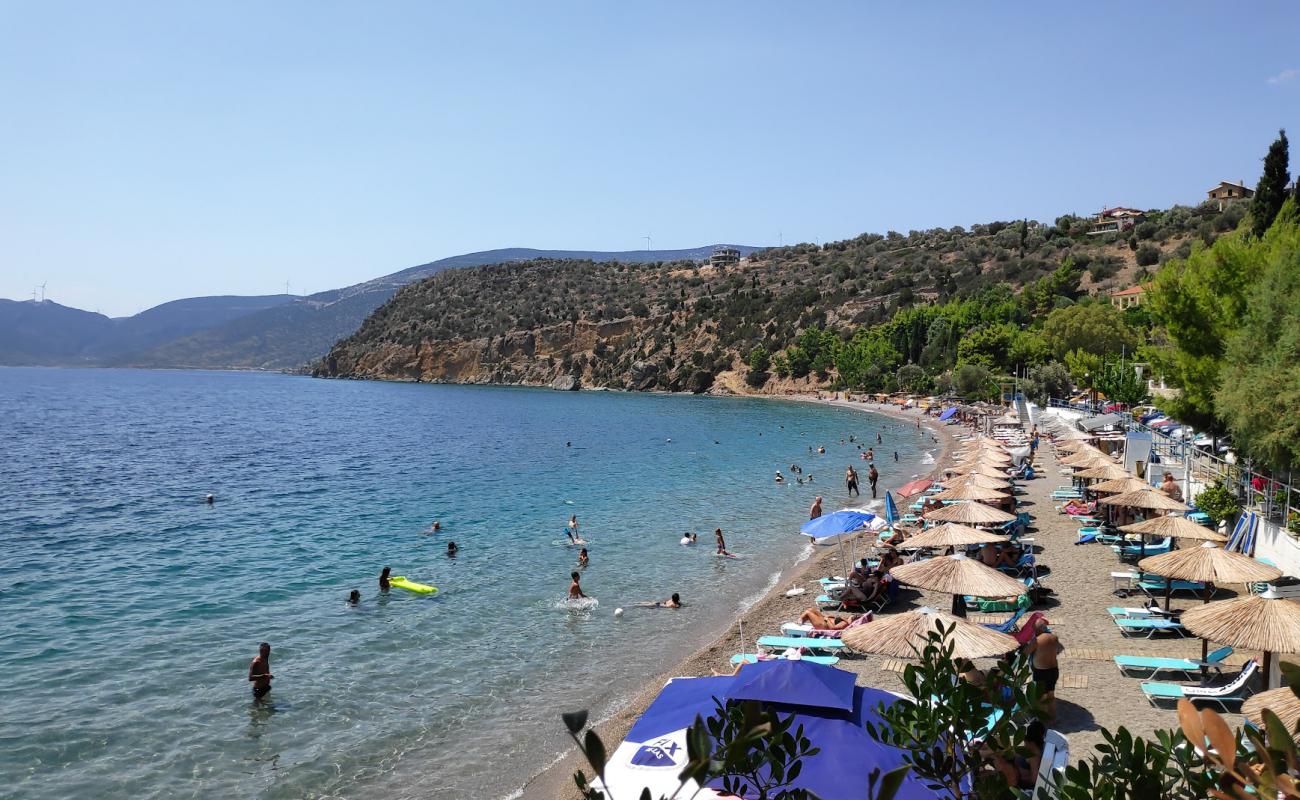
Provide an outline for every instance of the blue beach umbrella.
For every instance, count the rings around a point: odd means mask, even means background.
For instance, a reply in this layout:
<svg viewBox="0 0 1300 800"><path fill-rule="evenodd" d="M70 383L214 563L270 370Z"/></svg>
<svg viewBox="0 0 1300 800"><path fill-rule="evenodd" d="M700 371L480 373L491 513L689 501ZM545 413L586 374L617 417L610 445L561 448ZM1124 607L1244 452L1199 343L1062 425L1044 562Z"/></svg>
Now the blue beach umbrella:
<svg viewBox="0 0 1300 800"><path fill-rule="evenodd" d="M842 510L809 521L803 524L800 529L803 534L811 537L816 540L832 539L861 529L874 519L875 515L868 512L849 510Z"/></svg>
<svg viewBox="0 0 1300 800"><path fill-rule="evenodd" d="M945 421L951 418L957 413L957 409L954 407L949 407L943 411L939 417L939 421Z"/></svg>
<svg viewBox="0 0 1300 800"><path fill-rule="evenodd" d="M897 521L899 517L895 502L890 491L886 491L884 502L885 518L888 525L892 527Z"/></svg>
<svg viewBox="0 0 1300 800"><path fill-rule="evenodd" d="M697 716L707 718L716 713L716 701L755 699L781 715L792 714L819 754L803 760L803 768L790 788L804 788L826 799L866 800L869 774L874 767L886 772L904 764L904 752L872 740L864 728L867 722L883 727L875 709L895 702L898 696L880 690L855 686L853 674L830 667L785 659L745 666L736 676L708 678L676 678L669 682L611 755L606 766L605 782L615 796L637 797L647 787L653 797L669 796L677 789L678 775L686 762L686 732ZM938 797L918 776L908 774L896 797L910 800ZM692 796L695 784L687 784L685 796ZM707 788L721 788L719 779ZM714 796L705 790L699 796Z"/></svg>

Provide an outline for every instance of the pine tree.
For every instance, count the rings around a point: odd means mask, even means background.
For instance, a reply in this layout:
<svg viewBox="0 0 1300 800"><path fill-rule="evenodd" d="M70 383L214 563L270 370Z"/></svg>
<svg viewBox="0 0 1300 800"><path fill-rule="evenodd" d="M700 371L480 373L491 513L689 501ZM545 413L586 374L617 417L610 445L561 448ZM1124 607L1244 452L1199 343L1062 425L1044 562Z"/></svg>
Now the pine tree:
<svg viewBox="0 0 1300 800"><path fill-rule="evenodd" d="M1288 141L1284 130L1280 130L1278 139L1271 145L1264 160L1263 174L1259 182L1251 205L1252 233L1256 236L1262 236L1271 225L1286 198L1286 187L1289 176L1289 164Z"/></svg>

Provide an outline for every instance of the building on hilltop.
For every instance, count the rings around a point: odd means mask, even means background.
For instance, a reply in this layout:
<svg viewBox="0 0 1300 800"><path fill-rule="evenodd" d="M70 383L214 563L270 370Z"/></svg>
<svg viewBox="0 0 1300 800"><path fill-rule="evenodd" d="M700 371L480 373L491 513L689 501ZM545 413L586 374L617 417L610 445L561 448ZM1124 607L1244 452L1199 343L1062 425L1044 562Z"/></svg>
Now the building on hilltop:
<svg viewBox="0 0 1300 800"><path fill-rule="evenodd" d="M1140 285L1135 285L1124 289L1110 292L1108 296L1112 305L1121 309L1125 309L1141 305L1145 291L1144 287Z"/></svg>
<svg viewBox="0 0 1300 800"><path fill-rule="evenodd" d="M1089 235L1096 235L1110 233L1121 233L1131 229L1145 220L1145 214L1140 210L1122 207L1104 209L1096 214Z"/></svg>
<svg viewBox="0 0 1300 800"><path fill-rule="evenodd" d="M709 259L709 265L713 267L725 267L731 265L738 264L741 258L741 254L738 249L727 247L717 247L713 251Z"/></svg>
<svg viewBox="0 0 1300 800"><path fill-rule="evenodd" d="M1254 191L1246 186L1243 181L1236 183L1221 180L1218 185L1207 191L1207 198L1212 201L1218 201L1220 212L1227 201L1249 199L1254 196Z"/></svg>

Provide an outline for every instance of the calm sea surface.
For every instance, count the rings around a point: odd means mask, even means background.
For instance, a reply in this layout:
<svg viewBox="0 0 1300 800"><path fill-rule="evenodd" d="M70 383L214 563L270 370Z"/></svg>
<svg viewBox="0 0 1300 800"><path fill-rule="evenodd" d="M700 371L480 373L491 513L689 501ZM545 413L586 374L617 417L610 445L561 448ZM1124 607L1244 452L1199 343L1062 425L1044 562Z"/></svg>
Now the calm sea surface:
<svg viewBox="0 0 1300 800"><path fill-rule="evenodd" d="M273 374L86 370L0 369L0 797L353 797L490 798L508 795L568 746L557 714L584 706L602 715L733 617L804 551L796 531L814 494L825 494L827 511L843 506L843 470L864 465L848 436L871 441L883 430L882 490L921 472L927 457L914 427L869 414L792 403L669 396L327 381ZM598 607L573 611L562 600L578 551L561 544L568 515L576 513L592 559L581 580ZM252 703L245 672L261 640L273 643L274 688L265 703ZM441 588L436 596L378 592L377 575L383 567ZM773 472L797 462L816 478L812 486L774 485ZM631 607L677 591L690 606L678 612ZM720 525L739 560L713 557L712 530ZM678 546L684 530L700 532L698 548ZM352 587L363 592L359 608L344 603ZM462 547L455 560L444 554L449 538Z"/></svg>

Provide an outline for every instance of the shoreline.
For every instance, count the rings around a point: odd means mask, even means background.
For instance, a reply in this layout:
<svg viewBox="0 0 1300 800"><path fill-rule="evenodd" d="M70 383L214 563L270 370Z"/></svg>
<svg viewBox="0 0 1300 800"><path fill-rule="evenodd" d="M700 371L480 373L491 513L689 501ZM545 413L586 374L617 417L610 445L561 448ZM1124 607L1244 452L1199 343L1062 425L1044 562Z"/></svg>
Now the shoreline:
<svg viewBox="0 0 1300 800"><path fill-rule="evenodd" d="M740 635L740 623L751 629L745 639L752 642L755 631L772 634L782 622L797 618L810 601L806 596L786 597L785 590L791 586L806 583L812 575L831 574L839 564L839 549L831 547L815 548L809 557L789 567L782 567L777 582L745 611L739 624L733 620L713 636L701 635L708 643L674 664L651 676L633 696L618 704L614 713L594 726L611 753L671 677L708 675L711 669L723 668ZM910 422L920 419L934 429L938 441L934 465L923 477L934 478L946 467L957 443L951 427L916 411L891 406L803 395L750 395L757 397L817 404L872 413ZM589 773L591 769L571 742L565 754L533 776L508 797L530 800L582 800L573 781L573 773L580 768ZM563 732L557 719L556 736L561 737ZM828 511L837 505L831 501Z"/></svg>

